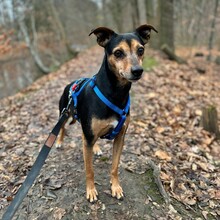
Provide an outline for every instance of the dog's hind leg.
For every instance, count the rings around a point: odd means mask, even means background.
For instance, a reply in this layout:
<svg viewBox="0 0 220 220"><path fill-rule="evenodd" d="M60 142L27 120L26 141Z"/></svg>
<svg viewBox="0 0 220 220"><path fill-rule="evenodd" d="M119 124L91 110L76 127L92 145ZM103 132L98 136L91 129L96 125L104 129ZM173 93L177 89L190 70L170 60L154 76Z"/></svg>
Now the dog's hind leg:
<svg viewBox="0 0 220 220"><path fill-rule="evenodd" d="M67 121L65 121L62 126L60 130L59 135L56 142L56 148L60 148L62 144L65 134L65 125Z"/></svg>

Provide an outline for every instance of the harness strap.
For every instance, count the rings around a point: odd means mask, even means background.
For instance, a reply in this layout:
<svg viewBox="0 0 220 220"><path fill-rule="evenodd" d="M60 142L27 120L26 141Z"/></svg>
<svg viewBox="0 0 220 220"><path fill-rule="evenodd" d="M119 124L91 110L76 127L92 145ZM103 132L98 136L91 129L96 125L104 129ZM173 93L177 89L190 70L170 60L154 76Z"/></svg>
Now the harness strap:
<svg viewBox="0 0 220 220"><path fill-rule="evenodd" d="M95 84L95 79L93 79L90 83L91 88L93 88L93 89L96 94L101 100L103 102L111 109L115 112L121 116L122 115L123 115L127 114L130 107L130 97L128 97L128 100L126 105L124 109L121 109L108 100L99 89Z"/></svg>
<svg viewBox="0 0 220 220"><path fill-rule="evenodd" d="M95 84L95 75L90 82L90 85L93 90L103 103L104 103L111 109L119 115L120 117L119 121L117 125L113 130L111 133L107 134L100 138L110 139L108 140L113 140L121 130L122 127L126 119L126 117L130 108L130 96L128 96L128 99L125 108L123 109L120 108L115 105L107 99Z"/></svg>
<svg viewBox="0 0 220 220"><path fill-rule="evenodd" d="M85 87L92 79L93 78L82 78L74 82L72 86L70 87L69 96L71 99L72 97L74 108L74 118L78 120L79 120L77 113L77 108L78 102L77 98L81 92ZM82 85L81 87L79 86Z"/></svg>
<svg viewBox="0 0 220 220"><path fill-rule="evenodd" d="M77 98L78 96L87 84L89 82L93 79L91 78L81 78L81 79L77 81L71 86L70 91L72 97L74 102L74 107L77 107L78 101L77 103ZM78 88L81 83L83 83L81 87L78 90Z"/></svg>
<svg viewBox="0 0 220 220"><path fill-rule="evenodd" d="M74 82L72 86L70 88L70 98L71 96L73 100L74 110L74 118L80 121L80 119L77 114L77 106L78 102L77 99L79 95L88 83L100 100L112 110L120 116L117 126L108 134L105 135L101 137L106 139L113 140L121 130L122 127L126 119L126 117L130 108L130 96L128 96L128 99L126 105L124 109L122 109L115 105L107 99L104 95L95 84L96 76L91 77L93 78L82 78Z"/></svg>

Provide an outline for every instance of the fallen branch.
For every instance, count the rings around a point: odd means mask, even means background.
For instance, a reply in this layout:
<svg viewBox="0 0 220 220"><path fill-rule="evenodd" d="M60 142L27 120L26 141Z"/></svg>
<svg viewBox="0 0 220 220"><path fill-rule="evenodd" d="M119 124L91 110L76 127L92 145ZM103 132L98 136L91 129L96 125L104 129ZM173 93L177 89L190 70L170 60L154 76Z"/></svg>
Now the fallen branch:
<svg viewBox="0 0 220 220"><path fill-rule="evenodd" d="M148 163L152 169L153 170L153 174L155 182L158 188L160 193L164 199L165 200L166 204L170 204L170 198L166 191L165 190L160 179L160 170L158 166L151 160L149 158Z"/></svg>
<svg viewBox="0 0 220 220"><path fill-rule="evenodd" d="M186 60L183 59L177 56L170 47L166 44L164 44L163 46L162 44L161 50L167 55L170 60L173 60L180 64L185 64L187 63Z"/></svg>

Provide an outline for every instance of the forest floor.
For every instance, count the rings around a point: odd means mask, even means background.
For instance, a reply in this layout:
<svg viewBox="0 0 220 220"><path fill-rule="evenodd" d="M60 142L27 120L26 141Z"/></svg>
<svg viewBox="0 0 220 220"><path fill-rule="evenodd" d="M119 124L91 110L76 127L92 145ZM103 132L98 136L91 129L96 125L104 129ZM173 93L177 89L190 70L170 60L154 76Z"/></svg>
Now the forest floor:
<svg viewBox="0 0 220 220"><path fill-rule="evenodd" d="M126 196L122 202L110 196L109 172L111 164L112 141L99 140L104 155L94 159L95 179L100 199L94 204L89 204L85 198L85 181L81 142L81 134L80 125L68 126L67 135L61 148L53 148L35 183L24 200L16 215L16 219L22 220L65 219L93 219L150 219L164 220L169 219L220 219L220 142L215 140L214 136L203 130L199 125L203 107L211 104L217 107L218 112L220 112L220 67L205 61L205 57L195 57L188 60L188 64L180 65L166 59L157 52L149 51L146 58L155 62L145 73L142 79L131 87L131 122L126 137L125 146L121 157L120 172L120 179ZM57 71L41 78L26 89L14 96L0 100L0 216L2 215L24 180L48 134L58 119L58 101L66 84L73 80L83 76L91 76L96 73L102 61L103 53L101 48L95 47L82 53L78 57L65 64ZM155 166L160 168L160 178L164 188L170 197L170 203L165 203L164 197L160 194L156 179L153 173ZM149 165L149 161L153 162L154 166Z"/></svg>

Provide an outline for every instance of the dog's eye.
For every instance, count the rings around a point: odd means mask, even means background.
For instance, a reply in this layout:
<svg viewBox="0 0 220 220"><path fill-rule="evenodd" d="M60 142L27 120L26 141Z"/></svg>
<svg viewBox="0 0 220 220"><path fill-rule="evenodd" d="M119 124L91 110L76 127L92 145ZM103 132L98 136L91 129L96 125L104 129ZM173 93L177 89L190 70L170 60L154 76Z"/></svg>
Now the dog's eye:
<svg viewBox="0 0 220 220"><path fill-rule="evenodd" d="M117 58L120 58L124 56L124 55L123 51L119 50L117 50L114 52L114 56Z"/></svg>
<svg viewBox="0 0 220 220"><path fill-rule="evenodd" d="M142 56L144 53L144 49L145 48L142 47L138 48L137 52L138 56Z"/></svg>

